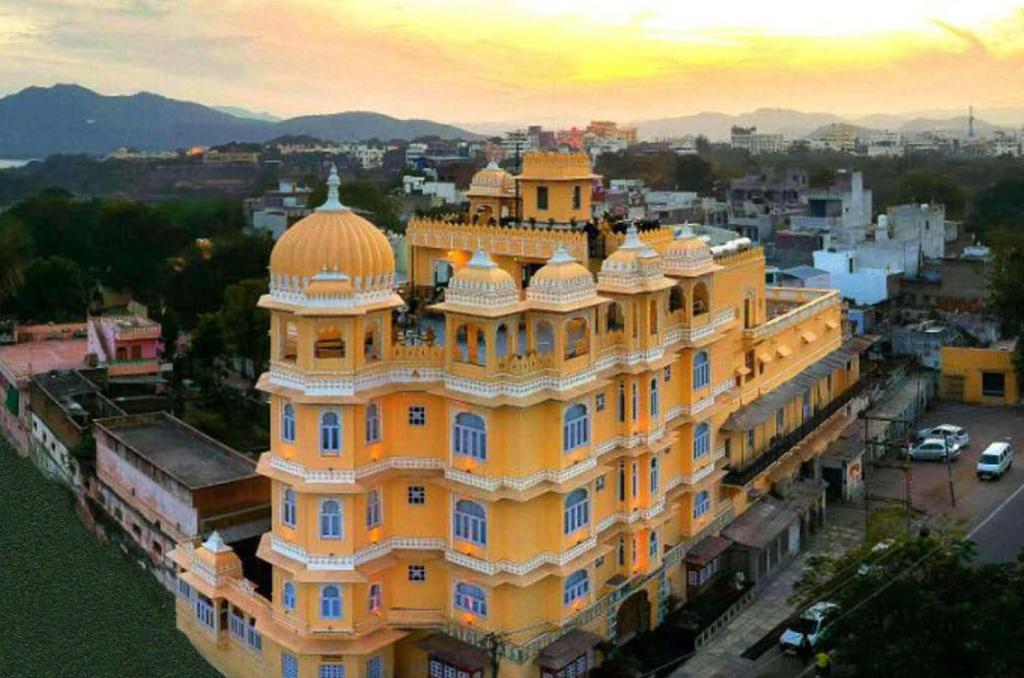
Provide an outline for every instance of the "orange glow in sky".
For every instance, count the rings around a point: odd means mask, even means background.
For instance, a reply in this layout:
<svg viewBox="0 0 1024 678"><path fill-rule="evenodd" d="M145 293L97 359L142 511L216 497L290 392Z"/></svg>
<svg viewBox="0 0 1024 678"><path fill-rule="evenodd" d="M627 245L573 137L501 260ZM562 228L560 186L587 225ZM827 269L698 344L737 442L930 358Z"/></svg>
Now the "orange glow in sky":
<svg viewBox="0 0 1024 678"><path fill-rule="evenodd" d="M7 93L28 85L73 81L111 94L146 90L215 105L236 105L284 116L358 109L460 122L499 120L585 120L595 117L639 120L712 110L739 112L764 106L854 114L944 108L1024 106L1024 3L1007 1L865 0L856 3L732 0L700 3L662 0L505 0L236 0L159 2L155 0L56 0L44 3L0 4L0 91Z"/></svg>

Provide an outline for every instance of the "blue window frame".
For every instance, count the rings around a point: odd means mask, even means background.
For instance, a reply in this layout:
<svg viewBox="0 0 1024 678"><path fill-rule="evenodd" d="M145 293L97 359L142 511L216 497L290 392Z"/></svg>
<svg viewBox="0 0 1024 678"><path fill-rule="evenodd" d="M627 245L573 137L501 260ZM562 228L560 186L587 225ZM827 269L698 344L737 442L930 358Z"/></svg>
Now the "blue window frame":
<svg viewBox="0 0 1024 678"><path fill-rule="evenodd" d="M482 546L487 544L487 530L486 511L480 504L467 500L460 500L455 503L454 516L454 532L456 538Z"/></svg>
<svg viewBox="0 0 1024 678"><path fill-rule="evenodd" d="M587 595L589 591L589 576L585 570L578 570L566 578L563 589L563 603L567 605Z"/></svg>
<svg viewBox="0 0 1024 678"><path fill-rule="evenodd" d="M298 678L299 672L298 660L295 656L284 652L282 652L281 659L281 672L282 678Z"/></svg>
<svg viewBox="0 0 1024 678"><path fill-rule="evenodd" d="M569 535L589 524L589 511L590 505L588 493L585 489L581 488L568 494L565 500L564 511L564 534Z"/></svg>
<svg viewBox="0 0 1024 678"><path fill-rule="evenodd" d="M369 586L368 593L368 608L369 612L374 613L380 611L382 607L382 587L380 583L374 583Z"/></svg>
<svg viewBox="0 0 1024 678"><path fill-rule="evenodd" d="M281 436L283 441L290 443L295 441L295 434L296 424L294 407L289 403L284 406L282 416Z"/></svg>
<svg viewBox="0 0 1024 678"><path fill-rule="evenodd" d="M693 515L694 519L698 519L707 514L710 508L710 499L708 491L702 491L695 497Z"/></svg>
<svg viewBox="0 0 1024 678"><path fill-rule="evenodd" d="M657 557L659 546L658 534L656 530L651 530L649 538L649 556L652 560Z"/></svg>
<svg viewBox="0 0 1024 678"><path fill-rule="evenodd" d="M321 588L320 603L320 616L324 619L340 619L342 615L341 598L340 588L336 585L326 585Z"/></svg>
<svg viewBox="0 0 1024 678"><path fill-rule="evenodd" d="M380 409L376 403L369 403L366 409L366 424L365 439L367 444L372 444L380 442L381 438L381 426Z"/></svg>
<svg viewBox="0 0 1024 678"><path fill-rule="evenodd" d="M382 509L379 490L374 489L369 492L367 497L366 518L366 528L376 527L382 523Z"/></svg>
<svg viewBox="0 0 1024 678"><path fill-rule="evenodd" d="M700 351L694 356L693 365L693 389L700 389L708 386L710 382L710 366L708 353L705 351Z"/></svg>
<svg viewBox="0 0 1024 678"><path fill-rule="evenodd" d="M590 424L589 419L589 413L586 405L578 403L567 408L563 418L563 452L570 452L589 443Z"/></svg>
<svg viewBox="0 0 1024 678"><path fill-rule="evenodd" d="M335 455L340 453L341 449L341 420L339 414L335 412L325 412L321 415L320 432L320 450L322 454L329 455Z"/></svg>
<svg viewBox="0 0 1024 678"><path fill-rule="evenodd" d="M693 444L693 459L699 459L708 454L710 450L710 428L707 422L702 422L694 429Z"/></svg>
<svg viewBox="0 0 1024 678"><path fill-rule="evenodd" d="M202 594L197 593L195 601L195 608L196 618L199 623L209 629L213 629L215 625L215 614L212 602L209 598Z"/></svg>
<svg viewBox="0 0 1024 678"><path fill-rule="evenodd" d="M282 506L281 517L282 523L291 527L295 527L297 519L296 494L294 490L290 488L285 488L282 494Z"/></svg>
<svg viewBox="0 0 1024 678"><path fill-rule="evenodd" d="M345 668L344 664L338 663L326 663L319 666L319 678L345 678Z"/></svg>
<svg viewBox="0 0 1024 678"><path fill-rule="evenodd" d="M487 442L486 424L482 417L472 413L464 412L456 415L453 431L453 452L457 455L467 456L479 460L486 460Z"/></svg>
<svg viewBox="0 0 1024 678"><path fill-rule="evenodd" d="M651 379L650 384L650 415L653 417L658 417L660 410L660 402L659 385L656 377Z"/></svg>
<svg viewBox="0 0 1024 678"><path fill-rule="evenodd" d="M282 591L282 602L285 609L289 611L294 611L296 603L295 588L294 583L290 582L285 582Z"/></svg>
<svg viewBox="0 0 1024 678"><path fill-rule="evenodd" d="M366 678L384 678L384 673L383 658L380 656L374 656L367 663Z"/></svg>
<svg viewBox="0 0 1024 678"><path fill-rule="evenodd" d="M658 457L652 457L650 461L650 492L653 494L658 491L660 484L660 469Z"/></svg>
<svg viewBox="0 0 1024 678"><path fill-rule="evenodd" d="M483 617L487 617L487 605L485 593L481 587L472 584L461 582L456 585L454 599L454 608Z"/></svg>
<svg viewBox="0 0 1024 678"><path fill-rule="evenodd" d="M244 615L236 609L232 609L229 616L229 629L231 634L240 640L244 640L245 638L246 624Z"/></svg>
<svg viewBox="0 0 1024 678"><path fill-rule="evenodd" d="M331 499L322 501L320 509L320 534L321 538L330 539L341 539L342 537L341 504L336 500Z"/></svg>

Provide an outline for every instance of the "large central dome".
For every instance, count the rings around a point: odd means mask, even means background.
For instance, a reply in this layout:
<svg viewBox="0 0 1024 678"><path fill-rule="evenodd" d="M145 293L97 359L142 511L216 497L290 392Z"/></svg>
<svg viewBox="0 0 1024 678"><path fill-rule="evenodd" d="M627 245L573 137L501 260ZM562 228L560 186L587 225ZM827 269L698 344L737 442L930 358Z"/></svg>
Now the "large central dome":
<svg viewBox="0 0 1024 678"><path fill-rule="evenodd" d="M338 194L339 179L333 166L328 182L328 197L325 203L310 215L297 222L281 236L273 249L270 260L271 286L305 287L308 279L325 272L340 274L350 279L356 291L392 289L395 269L394 253L387 238L380 229L342 204Z"/></svg>

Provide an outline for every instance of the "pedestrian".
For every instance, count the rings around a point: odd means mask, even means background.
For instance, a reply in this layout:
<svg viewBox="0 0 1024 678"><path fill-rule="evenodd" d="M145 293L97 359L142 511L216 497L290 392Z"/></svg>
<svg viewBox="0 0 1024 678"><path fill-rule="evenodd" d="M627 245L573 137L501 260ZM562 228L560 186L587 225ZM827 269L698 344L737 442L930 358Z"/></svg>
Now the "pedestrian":
<svg viewBox="0 0 1024 678"><path fill-rule="evenodd" d="M804 664L808 663L812 658L812 649L809 637L805 634L802 634L800 643L798 647L798 654L801 660Z"/></svg>
<svg viewBox="0 0 1024 678"><path fill-rule="evenodd" d="M829 653L822 651L816 655L816 676L829 676L831 672L831 659Z"/></svg>

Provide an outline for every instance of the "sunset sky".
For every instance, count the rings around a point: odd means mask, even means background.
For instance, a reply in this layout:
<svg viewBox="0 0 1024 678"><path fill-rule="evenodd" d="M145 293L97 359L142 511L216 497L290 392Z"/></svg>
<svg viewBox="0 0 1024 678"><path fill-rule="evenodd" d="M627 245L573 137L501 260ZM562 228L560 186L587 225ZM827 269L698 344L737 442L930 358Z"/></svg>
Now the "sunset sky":
<svg viewBox="0 0 1024 678"><path fill-rule="evenodd" d="M0 0L0 95L29 86L72 81L111 95L145 90L214 105L235 105L285 116L352 110L373 110L401 117L426 117L445 121L578 120L601 116L633 121L713 110L734 113L766 106L851 114L945 108L1024 106L1024 1L866 0L842 3L821 1L559 0L191 0Z"/></svg>

